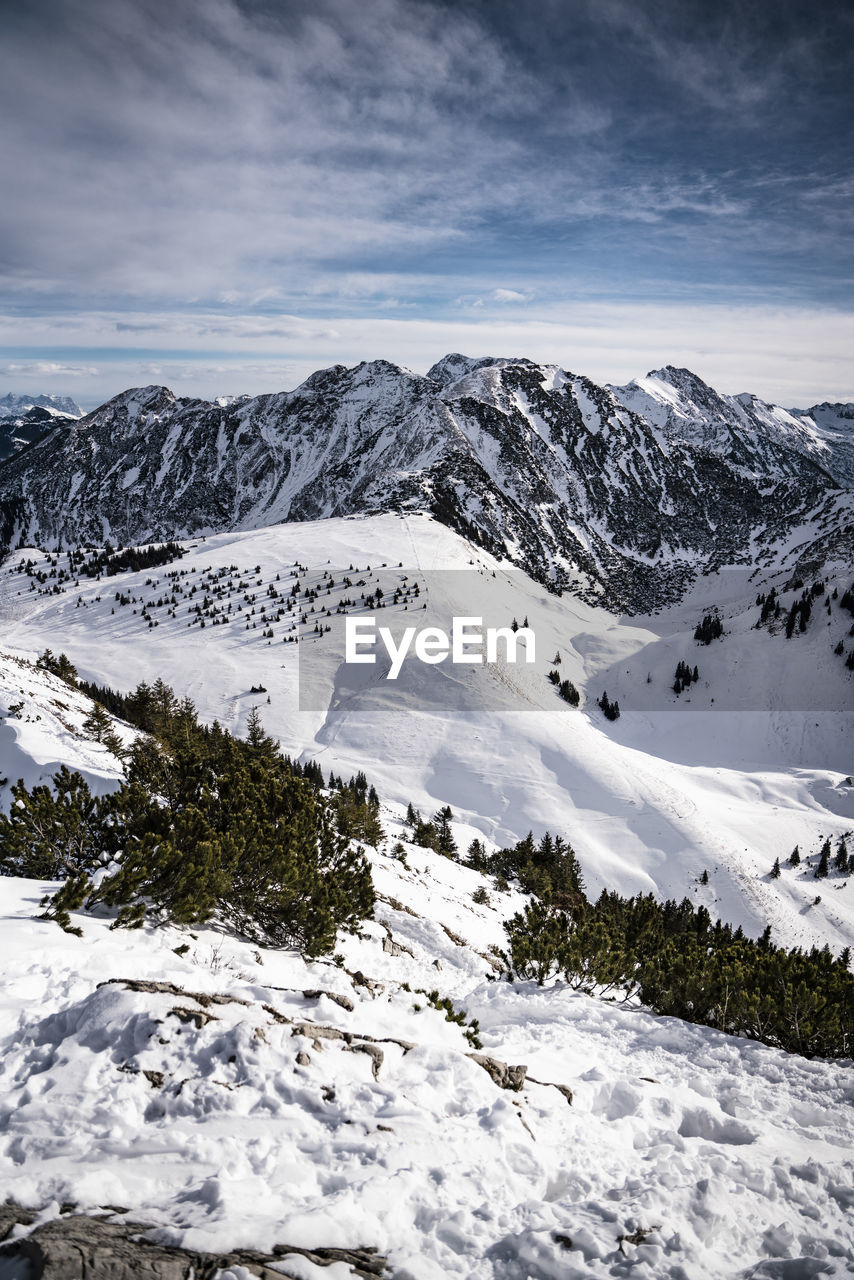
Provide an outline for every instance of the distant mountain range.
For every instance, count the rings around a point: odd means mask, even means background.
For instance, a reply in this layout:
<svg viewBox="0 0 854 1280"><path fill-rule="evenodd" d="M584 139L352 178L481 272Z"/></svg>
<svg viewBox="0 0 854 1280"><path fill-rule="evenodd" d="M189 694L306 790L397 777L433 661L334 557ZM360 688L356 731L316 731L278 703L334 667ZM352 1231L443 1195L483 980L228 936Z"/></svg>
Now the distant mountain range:
<svg viewBox="0 0 854 1280"><path fill-rule="evenodd" d="M8 393L0 399L0 461L42 438L60 421L73 421L83 416L83 411L70 397L45 395L31 396Z"/></svg>
<svg viewBox="0 0 854 1280"><path fill-rule="evenodd" d="M629 612L647 612L679 597L696 575L735 564L813 573L830 561L854 562L854 405L820 405L808 410L785 410L750 395L722 396L689 371L668 366L621 387L601 387L582 376L523 358L471 358L447 355L423 377L384 361L322 369L292 392L212 402L176 397L163 386L125 391L79 421L65 422L0 465L0 546L147 541L361 513L422 509L551 586Z"/></svg>

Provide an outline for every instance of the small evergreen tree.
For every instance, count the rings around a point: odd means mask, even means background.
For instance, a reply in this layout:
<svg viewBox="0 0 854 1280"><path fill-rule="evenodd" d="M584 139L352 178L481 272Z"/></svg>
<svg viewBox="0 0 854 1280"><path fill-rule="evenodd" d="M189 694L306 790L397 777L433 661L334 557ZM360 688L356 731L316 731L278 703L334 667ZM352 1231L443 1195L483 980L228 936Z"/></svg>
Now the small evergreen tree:
<svg viewBox="0 0 854 1280"><path fill-rule="evenodd" d="M602 691L604 692L598 700L598 704L606 719L610 721L614 721L619 718L620 712L618 701L610 701L606 691Z"/></svg>
<svg viewBox="0 0 854 1280"><path fill-rule="evenodd" d="M826 878L829 872L829 862L831 850L830 840L826 839L820 850L819 860L814 872L814 878Z"/></svg>
<svg viewBox="0 0 854 1280"><path fill-rule="evenodd" d="M479 838L475 838L470 844L467 852L466 861L466 865L475 870L485 872L489 870L489 859L484 844Z"/></svg>
<svg viewBox="0 0 854 1280"><path fill-rule="evenodd" d="M54 786L38 785L28 790L21 779L12 788L13 799L8 815L0 813L0 875L38 879L61 879L94 869L100 862L107 846L112 804L109 797L93 797L82 775L62 765L53 779Z"/></svg>
<svg viewBox="0 0 854 1280"><path fill-rule="evenodd" d="M103 706L96 702L84 721L84 730L98 742L103 742L106 735L112 732L112 721Z"/></svg>
<svg viewBox="0 0 854 1280"><path fill-rule="evenodd" d="M578 689L570 680L566 679L560 682L559 689L560 697L570 705L574 707L578 706L580 702L580 695Z"/></svg>
<svg viewBox="0 0 854 1280"><path fill-rule="evenodd" d="M428 848L438 851L438 833L433 823L424 821L419 819L413 831L412 842L421 847Z"/></svg>
<svg viewBox="0 0 854 1280"><path fill-rule="evenodd" d="M535 981L540 985L561 971L566 961L569 943L570 918L562 911L534 899L505 925L509 950L501 955L510 976Z"/></svg>
<svg viewBox="0 0 854 1280"><path fill-rule="evenodd" d="M437 851L447 857L454 858L457 853L457 846L453 836L451 825L453 814L450 806L444 806L433 815L432 822L437 834L436 847Z"/></svg>
<svg viewBox="0 0 854 1280"><path fill-rule="evenodd" d="M46 649L36 662L37 667L47 670L61 679L66 683L73 686L77 683L77 670L64 652L55 657L50 649Z"/></svg>
<svg viewBox="0 0 854 1280"><path fill-rule="evenodd" d="M840 837L834 861L835 868L843 874L846 874L848 869L848 854L846 842L844 837Z"/></svg>

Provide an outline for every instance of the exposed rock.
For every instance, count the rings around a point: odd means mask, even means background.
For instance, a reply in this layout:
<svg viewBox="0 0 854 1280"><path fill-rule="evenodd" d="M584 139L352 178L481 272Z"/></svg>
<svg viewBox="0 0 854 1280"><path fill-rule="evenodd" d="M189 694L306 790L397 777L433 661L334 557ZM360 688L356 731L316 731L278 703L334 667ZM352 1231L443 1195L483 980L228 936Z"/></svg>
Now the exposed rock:
<svg viewBox="0 0 854 1280"><path fill-rule="evenodd" d="M386 903L395 910L409 915L415 918L420 918L417 912L407 905L392 896L387 896L380 893L376 893L377 900Z"/></svg>
<svg viewBox="0 0 854 1280"><path fill-rule="evenodd" d="M322 1025L311 1022L294 1023L292 1036L303 1036L317 1040L338 1040L350 1043L353 1038L352 1033L342 1031L337 1028Z"/></svg>
<svg viewBox="0 0 854 1280"><path fill-rule="evenodd" d="M450 928L443 924L439 925L443 930L451 942L460 947L467 947L467 941L452 931Z"/></svg>
<svg viewBox="0 0 854 1280"><path fill-rule="evenodd" d="M290 1024L292 1020L268 1003L263 1003L262 1007L270 1016L274 1022L282 1024Z"/></svg>
<svg viewBox="0 0 854 1280"><path fill-rule="evenodd" d="M410 950L401 944L397 943L392 937L388 936L383 939L382 948L384 952L394 956L399 956L405 954L411 957L413 954Z"/></svg>
<svg viewBox="0 0 854 1280"><path fill-rule="evenodd" d="M573 1102L573 1094L571 1089L567 1086L553 1082L544 1082L529 1076L527 1078L528 1083L538 1084L544 1087L553 1087L565 1097L570 1106Z"/></svg>
<svg viewBox="0 0 854 1280"><path fill-rule="evenodd" d="M528 1068L524 1065L510 1065L487 1055L475 1053L465 1055L486 1070L496 1085L502 1088L520 1092L524 1084Z"/></svg>
<svg viewBox="0 0 854 1280"><path fill-rule="evenodd" d="M315 989L311 990L304 990L302 993L305 999L312 1000L318 1000L323 996L351 1013L355 1007L354 1002L348 997L342 994L336 992L323 989Z"/></svg>
<svg viewBox="0 0 854 1280"><path fill-rule="evenodd" d="M476 951L476 954L489 964L494 971L501 973L503 973L505 967L496 957L485 952Z"/></svg>
<svg viewBox="0 0 854 1280"><path fill-rule="evenodd" d="M185 1007L176 1006L169 1010L169 1014L173 1015L183 1022L188 1023L193 1023L197 1029L200 1029L208 1023L212 1021L217 1020L216 1015L211 1014L201 1009L193 1009Z"/></svg>
<svg viewBox="0 0 854 1280"><path fill-rule="evenodd" d="M368 977L360 970L352 971L345 969L345 971L351 979L354 987L362 987L368 990L372 997L385 989L385 985L374 979Z"/></svg>
<svg viewBox="0 0 854 1280"><path fill-rule="evenodd" d="M34 1215L15 1204L0 1205L0 1259L14 1259L29 1262L31 1280L211 1280L220 1270L241 1265L259 1280L277 1280L291 1275L284 1260L289 1254L301 1257L321 1268L343 1262L359 1280L366 1280L387 1274L387 1261L374 1248L320 1248L313 1250L278 1244L271 1256L252 1250L240 1250L223 1254L209 1254L162 1246L144 1238L147 1225L135 1222L116 1222L78 1214L60 1217L42 1224L20 1239L8 1240L9 1233L16 1224L32 1225Z"/></svg>
<svg viewBox="0 0 854 1280"><path fill-rule="evenodd" d="M140 1071L126 1063L118 1066L118 1070L130 1074L142 1074L154 1088L161 1088L165 1081L166 1077L165 1073L156 1070L144 1069Z"/></svg>
<svg viewBox="0 0 854 1280"><path fill-rule="evenodd" d="M639 1246L643 1244L649 1235L661 1230L660 1225L655 1225L647 1228L639 1227L632 1233L619 1235L617 1238L618 1248L620 1253L625 1257L624 1243L629 1243L635 1246Z"/></svg>
<svg viewBox="0 0 854 1280"><path fill-rule="evenodd" d="M384 1059L383 1051L376 1044L364 1042L358 1042L346 1045L346 1051L353 1052L360 1052L369 1055L372 1060L372 1072L375 1079L379 1079L379 1071Z"/></svg>
<svg viewBox="0 0 854 1280"><path fill-rule="evenodd" d="M249 1007L252 1002L231 995L191 992L173 983L150 980L119 978L113 978L97 983L98 988L108 985L122 985L130 990L148 993L161 993L184 997L194 1001L205 1009L212 1005L236 1004Z"/></svg>

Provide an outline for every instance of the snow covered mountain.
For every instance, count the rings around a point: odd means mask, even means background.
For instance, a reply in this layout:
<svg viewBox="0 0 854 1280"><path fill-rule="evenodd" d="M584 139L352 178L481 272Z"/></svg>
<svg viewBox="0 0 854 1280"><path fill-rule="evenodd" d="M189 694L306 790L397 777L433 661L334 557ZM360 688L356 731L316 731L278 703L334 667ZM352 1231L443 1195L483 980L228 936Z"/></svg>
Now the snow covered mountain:
<svg viewBox="0 0 854 1280"><path fill-rule="evenodd" d="M773 414L731 408L721 421L715 393L694 378L690 388L698 409L691 432L673 430L673 410L640 388L637 408L581 376L523 359L471 359L453 354L422 377L383 361L319 371L293 392L214 403L177 398L163 386L125 391L65 432L57 432L0 467L0 545L124 542L264 527L278 522L387 511L425 510L494 554L507 556L538 580L628 612L645 612L679 598L695 576L731 564L821 565L851 557L854 501L842 476L826 464L833 447L804 420L777 421Z"/></svg>
<svg viewBox="0 0 854 1280"><path fill-rule="evenodd" d="M80 407L71 397L41 394L36 396L12 393L8 393L0 398L0 416L5 417L25 413L33 408L42 408L51 413L60 414L74 418L79 418L83 416L83 412Z"/></svg>
<svg viewBox="0 0 854 1280"><path fill-rule="evenodd" d="M83 410L69 397L42 395L33 397L8 393L0 399L0 461L43 438L58 424L70 422L83 417Z"/></svg>
<svg viewBox="0 0 854 1280"><path fill-rule="evenodd" d="M622 386L608 386L619 401L665 430L671 440L711 450L741 468L758 473L763 469L789 471L793 452L817 464L842 484L850 487L854 480L854 404L823 404L806 410L784 409L748 393L729 397L717 392L688 370L667 366Z"/></svg>

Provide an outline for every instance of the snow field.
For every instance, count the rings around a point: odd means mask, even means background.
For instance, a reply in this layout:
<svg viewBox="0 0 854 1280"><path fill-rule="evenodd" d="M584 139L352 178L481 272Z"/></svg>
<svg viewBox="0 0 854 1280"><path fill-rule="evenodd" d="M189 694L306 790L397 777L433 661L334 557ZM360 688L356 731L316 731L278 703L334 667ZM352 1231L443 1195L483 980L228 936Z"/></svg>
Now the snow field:
<svg viewBox="0 0 854 1280"><path fill-rule="evenodd" d="M152 1225L159 1241L205 1249L374 1245L388 1255L395 1278L640 1276L644 1279L849 1274L854 1262L854 1234L849 1223L854 1137L847 1063L809 1062L757 1044L552 987L489 981L488 951L521 898L489 889L490 907L470 902L480 876L428 851L405 845L406 864L370 850L381 900L362 937L339 940L340 964L252 948L213 929L110 932L108 918L76 917L85 934L78 940L33 917L46 884L3 880L4 987L0 1004L0 1190L37 1207L70 1201L90 1212L117 1205ZM522 1091L502 1090L476 1061L462 1029L432 1007L423 992L436 989L479 1022L484 1054L529 1068ZM618 1239L652 1229L640 1244ZM570 1087L571 1105L553 1083ZM773 1270L785 1258L796 1269Z"/></svg>

